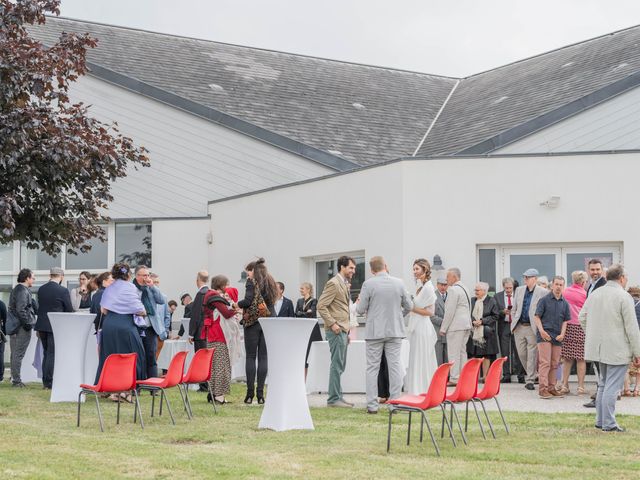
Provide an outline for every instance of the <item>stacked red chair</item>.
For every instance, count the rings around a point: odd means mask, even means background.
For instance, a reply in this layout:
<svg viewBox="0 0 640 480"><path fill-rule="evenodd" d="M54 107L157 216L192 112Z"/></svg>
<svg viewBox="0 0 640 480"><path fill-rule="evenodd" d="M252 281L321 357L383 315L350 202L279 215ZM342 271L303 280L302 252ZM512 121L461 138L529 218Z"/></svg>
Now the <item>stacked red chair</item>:
<svg viewBox="0 0 640 480"><path fill-rule="evenodd" d="M209 382L211 375L211 366L215 348L209 349L201 349L196 352L190 364L188 371L183 376L179 386L183 388L184 394L185 409L189 417L193 419L193 414L189 397L188 396L188 389L189 385L207 383L215 414L217 411L214 398Z"/></svg>
<svg viewBox="0 0 640 480"><path fill-rule="evenodd" d="M446 405L450 405L450 423L452 423L454 415L464 443L468 444L455 408L455 404L465 403L468 410L468 403L471 402L475 410L483 437L486 438L475 403L471 400L476 397L480 367L483 359L481 358L474 358L469 360L463 366L455 389L451 394L447 394L444 403L443 409L446 410ZM441 437L444 437L444 416L443 419L441 433ZM465 430L466 430L468 417L465 422Z"/></svg>
<svg viewBox="0 0 640 480"><path fill-rule="evenodd" d="M500 392L500 381L502 374L502 368L504 363L507 359L507 357L502 357L493 362L490 367L485 380L484 388L479 393L478 391L472 400L474 402L479 402L482 407L493 437L496 438L495 432L488 415L483 401L494 399L495 401L507 434L509 434L509 428L502 411L497 397Z"/></svg>

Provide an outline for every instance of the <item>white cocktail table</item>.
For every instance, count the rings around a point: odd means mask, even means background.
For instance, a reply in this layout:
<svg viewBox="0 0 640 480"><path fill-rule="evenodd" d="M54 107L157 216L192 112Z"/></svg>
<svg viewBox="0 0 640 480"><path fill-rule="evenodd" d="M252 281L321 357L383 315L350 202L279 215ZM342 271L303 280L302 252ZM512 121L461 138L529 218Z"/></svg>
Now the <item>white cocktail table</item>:
<svg viewBox="0 0 640 480"><path fill-rule="evenodd" d="M76 402L80 388L80 384L84 382L86 347L89 332L93 327L94 314L84 313L73 313L52 312L48 313L55 341L55 357L54 372L50 402Z"/></svg>
<svg viewBox="0 0 640 480"><path fill-rule="evenodd" d="M297 318L278 318L274 317L259 319L264 334L267 347L269 367L269 386L263 411L258 427L281 431L299 429L314 429L313 423L310 413L305 389L304 376L305 357L307 346L313 327L317 323L317 319Z"/></svg>

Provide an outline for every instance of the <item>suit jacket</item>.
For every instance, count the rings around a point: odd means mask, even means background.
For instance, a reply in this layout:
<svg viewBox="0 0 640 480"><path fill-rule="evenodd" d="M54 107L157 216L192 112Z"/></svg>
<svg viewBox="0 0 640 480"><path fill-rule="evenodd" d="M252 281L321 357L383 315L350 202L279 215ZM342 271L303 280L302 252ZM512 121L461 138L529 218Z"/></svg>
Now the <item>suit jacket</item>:
<svg viewBox="0 0 640 480"><path fill-rule="evenodd" d="M512 321L511 326L511 332L515 329L520 320L522 313L522 308L526 286L525 284L517 288L514 293ZM550 293L548 290L536 285L534 289L533 294L529 307L529 319L531 324L531 328L534 333L538 332L534 319L535 314L538 303L541 298Z"/></svg>
<svg viewBox="0 0 640 480"><path fill-rule="evenodd" d="M69 290L54 281L49 281L38 289L38 301L39 305L35 330L45 332L52 332L52 328L48 316L48 312L74 312L71 300Z"/></svg>
<svg viewBox="0 0 640 480"><path fill-rule="evenodd" d="M293 304L291 300L285 297L283 297L283 302L279 312L276 317L296 317Z"/></svg>
<svg viewBox="0 0 640 480"><path fill-rule="evenodd" d="M201 328L203 324L203 303L204 297L209 288L205 285L198 291L192 303L191 315L189 325L189 336L197 339L201 339Z"/></svg>
<svg viewBox="0 0 640 480"><path fill-rule="evenodd" d="M504 311L507 306L505 303L505 294L504 290L496 293L493 297L499 310L498 322L503 322L508 323L508 319L504 313ZM514 312L513 308L514 300L515 295L513 293L511 298L512 308L512 313L511 317L513 322L513 316Z"/></svg>
<svg viewBox="0 0 640 480"><path fill-rule="evenodd" d="M360 298L356 308L358 314L362 315L366 313L365 340L389 338L402 338L406 337L404 317L413 307L413 303L410 299L402 281L389 275L385 272L380 272L363 283L360 294Z"/></svg>
<svg viewBox="0 0 640 480"><path fill-rule="evenodd" d="M461 282L457 282L448 288L447 292L447 296L445 304L445 313L440 330L447 332L452 331L471 330L471 311L470 307L471 303L471 297L466 286L464 286Z"/></svg>
<svg viewBox="0 0 640 480"><path fill-rule="evenodd" d="M305 305L305 298L301 298L297 300L295 315L296 317L311 318L317 318L317 299L313 298L309 298ZM311 313L306 311L311 310Z"/></svg>
<svg viewBox="0 0 640 480"><path fill-rule="evenodd" d="M604 276L599 278L591 292L592 293L599 288L605 285L607 282L606 278ZM589 291L589 287L587 290L587 298L590 294Z"/></svg>
<svg viewBox="0 0 640 480"><path fill-rule="evenodd" d="M349 324L350 320L349 302L350 300L348 288L340 276L336 275L326 283L317 305L317 312L324 321L325 330L329 330L334 323L337 323L344 332L348 332L350 328Z"/></svg>
<svg viewBox="0 0 640 480"><path fill-rule="evenodd" d="M596 361L611 365L628 365L633 357L640 356L640 329L637 322L633 299L622 287L619 283L612 281L606 283L604 287L591 294L587 299L579 315L579 319L586 336L585 343L585 360Z"/></svg>
<svg viewBox="0 0 640 480"><path fill-rule="evenodd" d="M445 301L440 291L436 289L436 296L435 311L433 316L431 316L431 321L436 331L439 332L444 318L445 306ZM438 334L438 343L446 343L446 337Z"/></svg>

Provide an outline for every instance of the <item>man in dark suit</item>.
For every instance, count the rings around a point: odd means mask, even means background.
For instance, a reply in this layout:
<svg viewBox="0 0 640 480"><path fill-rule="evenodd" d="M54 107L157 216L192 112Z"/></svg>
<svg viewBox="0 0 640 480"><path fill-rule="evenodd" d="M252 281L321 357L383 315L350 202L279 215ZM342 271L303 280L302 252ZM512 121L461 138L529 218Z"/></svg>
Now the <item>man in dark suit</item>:
<svg viewBox="0 0 640 480"><path fill-rule="evenodd" d="M284 296L285 285L281 282L276 282L277 288L277 298L274 304L274 308L277 317L295 317L295 310L292 301Z"/></svg>
<svg viewBox="0 0 640 480"><path fill-rule="evenodd" d="M607 283L604 273L603 265L601 260L597 258L593 258L588 263L588 273L591 279L591 282L587 290L587 298L596 290ZM587 408L596 408L596 394L594 394L591 401L582 405ZM594 362L593 364L596 374L599 374L598 362Z"/></svg>
<svg viewBox="0 0 640 480"><path fill-rule="evenodd" d="M511 383L511 375L512 369L517 372L520 383L524 383L524 371L518 359L517 363L519 368L517 369L514 361L517 357L513 336L510 328L512 320L512 315L514 287L514 280L509 277L502 279L503 290L495 294L494 298L499 310L499 315L497 323L497 329L501 356L506 356L508 360L503 364L502 383Z"/></svg>
<svg viewBox="0 0 640 480"><path fill-rule="evenodd" d="M69 290L61 285L64 275L64 271L58 267L54 267L50 269L50 281L40 287L38 291L38 301L39 305L35 327L43 346L42 375L43 388L47 389L51 389L54 369L55 347L52 329L48 315L51 312L73 312Z"/></svg>
<svg viewBox="0 0 640 480"><path fill-rule="evenodd" d="M203 270L198 272L196 280L198 291L191 305L189 328L189 342L194 344L194 352L207 347L206 339L201 339L201 330L203 323L203 303L204 297L209 289L207 285L209 278L208 272ZM199 391L208 391L208 387L206 383L202 383L200 386Z"/></svg>
<svg viewBox="0 0 640 480"><path fill-rule="evenodd" d="M5 326L7 318L7 309L5 303L0 300L0 358L0 382L2 382L4 378L4 359L5 343L9 342L9 337L4 335L6 334Z"/></svg>
<svg viewBox="0 0 640 480"><path fill-rule="evenodd" d="M436 331L439 332L444 317L445 309L445 304L448 286L446 279L447 278L441 277L437 279L436 299L434 315L430 317L432 323ZM446 337L444 336L438 335L438 339L435 345L436 355L438 365L441 365L447 361L447 356Z"/></svg>

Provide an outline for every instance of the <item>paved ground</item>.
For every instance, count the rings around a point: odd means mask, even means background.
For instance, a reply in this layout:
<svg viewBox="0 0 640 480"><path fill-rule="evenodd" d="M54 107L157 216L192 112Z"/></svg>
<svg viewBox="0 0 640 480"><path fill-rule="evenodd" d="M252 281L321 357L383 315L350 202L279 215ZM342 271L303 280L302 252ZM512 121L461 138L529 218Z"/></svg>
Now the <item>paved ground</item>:
<svg viewBox="0 0 640 480"><path fill-rule="evenodd" d="M561 398L545 400L538 397L537 390L533 391L526 390L522 384L513 383L502 385L499 397L500 404L503 410L508 411L536 412L547 413L595 413L594 409L583 407L583 404L590 400L589 395L577 396L575 392L577 387L577 383L570 383L570 389L573 393ZM616 413L625 414L640 415L640 397L624 397L617 403ZM325 407L327 394L308 394L309 405L313 407ZM345 394L346 400L355 404L356 408L366 408L365 394ZM587 382L587 390L591 393L595 391L595 379ZM495 402L491 401L486 403L488 409L496 411Z"/></svg>

